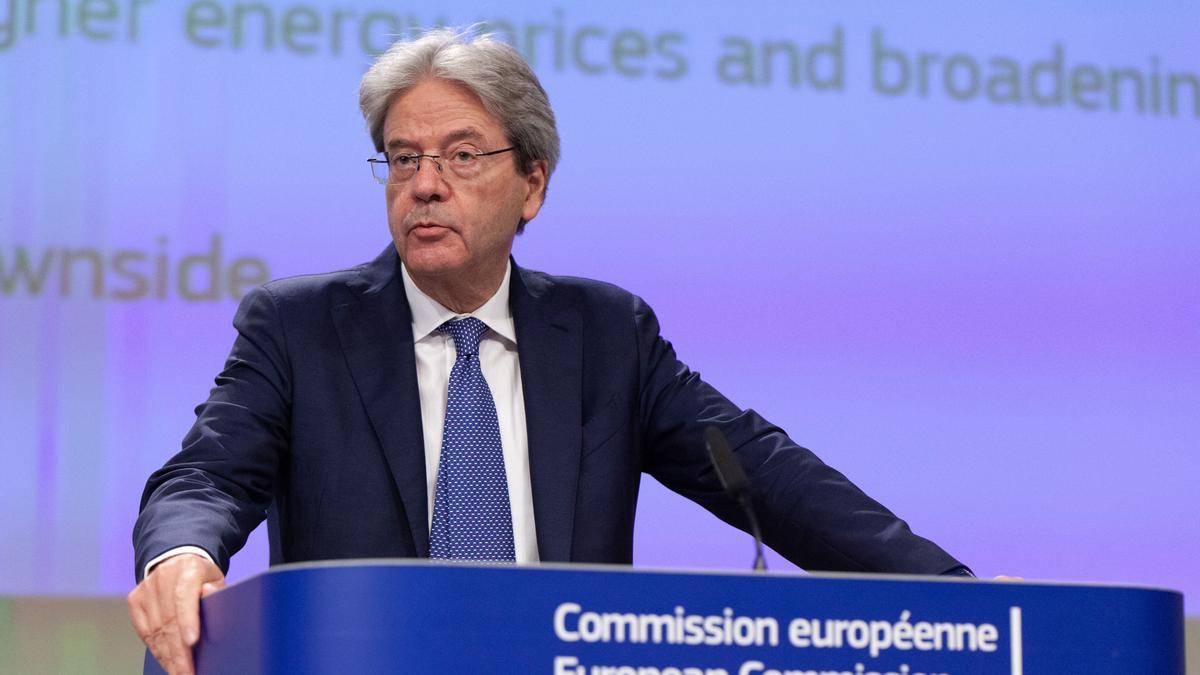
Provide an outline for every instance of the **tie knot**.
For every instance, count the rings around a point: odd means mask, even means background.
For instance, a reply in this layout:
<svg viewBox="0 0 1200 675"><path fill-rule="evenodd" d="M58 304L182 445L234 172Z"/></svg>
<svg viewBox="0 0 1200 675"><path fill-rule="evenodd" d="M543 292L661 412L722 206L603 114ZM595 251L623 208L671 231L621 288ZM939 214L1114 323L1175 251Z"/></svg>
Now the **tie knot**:
<svg viewBox="0 0 1200 675"><path fill-rule="evenodd" d="M480 340L482 335L488 328L486 324L474 317L467 317L448 321L439 326L438 330L451 336L455 342L456 350L459 356L478 354Z"/></svg>

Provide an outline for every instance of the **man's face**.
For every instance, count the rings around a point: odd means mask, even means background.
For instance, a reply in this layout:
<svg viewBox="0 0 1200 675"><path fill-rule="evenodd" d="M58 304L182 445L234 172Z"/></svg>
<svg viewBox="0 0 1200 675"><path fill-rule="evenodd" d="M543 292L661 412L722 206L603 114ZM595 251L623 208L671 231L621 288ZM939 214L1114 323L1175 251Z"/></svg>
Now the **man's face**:
<svg viewBox="0 0 1200 675"><path fill-rule="evenodd" d="M406 182L386 186L389 227L398 253L413 277L434 278L461 275L492 279L505 266L520 219L531 220L540 210L546 178L546 163L539 160L528 177L517 173L511 152L477 159L481 170L468 180L456 175L445 159L441 159L442 173L429 159L420 159L420 170ZM477 96L458 83L429 78L391 102L383 126L385 150L389 154L445 154L454 150L489 152L510 146L499 122L484 109Z"/></svg>

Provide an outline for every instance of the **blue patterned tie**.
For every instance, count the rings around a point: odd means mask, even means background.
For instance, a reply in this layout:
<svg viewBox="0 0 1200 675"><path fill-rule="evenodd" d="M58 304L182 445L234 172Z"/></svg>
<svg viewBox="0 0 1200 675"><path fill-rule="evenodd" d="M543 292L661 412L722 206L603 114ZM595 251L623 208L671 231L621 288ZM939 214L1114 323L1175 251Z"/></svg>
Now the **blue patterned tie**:
<svg viewBox="0 0 1200 675"><path fill-rule="evenodd" d="M475 317L447 321L437 330L452 335L458 356L449 376L447 409L436 485L430 544L430 558L463 560L516 561L509 496L495 403L479 363L479 340L488 327Z"/></svg>

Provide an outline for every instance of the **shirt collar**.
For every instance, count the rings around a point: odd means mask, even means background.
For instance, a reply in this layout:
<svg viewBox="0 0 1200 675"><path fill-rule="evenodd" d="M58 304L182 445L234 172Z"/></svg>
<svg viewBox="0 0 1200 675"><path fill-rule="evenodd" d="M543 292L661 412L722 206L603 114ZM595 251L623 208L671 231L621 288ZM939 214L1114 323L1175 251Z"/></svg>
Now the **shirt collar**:
<svg viewBox="0 0 1200 675"><path fill-rule="evenodd" d="M515 326L508 300L512 267L509 260L501 283L497 290L484 304L474 311L466 314L458 314L445 307L419 289L401 261L401 269L404 287L412 318L412 324L414 341L419 341L427 337L448 320L470 316L477 318L502 338L516 345Z"/></svg>

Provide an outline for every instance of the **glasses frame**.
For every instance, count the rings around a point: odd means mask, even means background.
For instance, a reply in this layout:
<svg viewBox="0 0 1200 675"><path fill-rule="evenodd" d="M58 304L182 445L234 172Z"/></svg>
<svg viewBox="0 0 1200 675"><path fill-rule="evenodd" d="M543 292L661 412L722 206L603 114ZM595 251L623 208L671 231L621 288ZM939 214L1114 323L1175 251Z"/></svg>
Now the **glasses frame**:
<svg viewBox="0 0 1200 675"><path fill-rule="evenodd" d="M370 166L374 181L380 185L403 184L409 179L402 181L393 181L391 177L393 173L390 167L390 162L392 158L387 152L379 153L382 157L377 156L366 159ZM414 177L420 170L422 158L430 159L440 175L444 173L444 169L440 160L446 159L441 155L424 153L401 153L415 161ZM516 150L515 145L500 149L491 151L472 152L468 153L477 158L497 155ZM387 173L387 177L381 180L376 171L377 165L382 165Z"/></svg>

